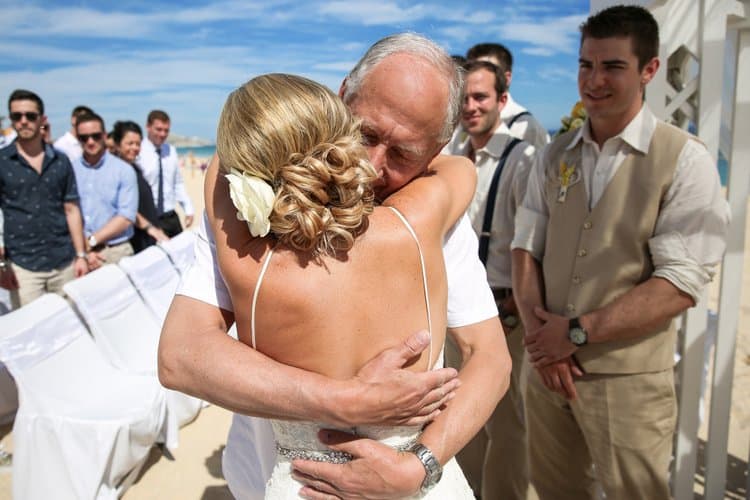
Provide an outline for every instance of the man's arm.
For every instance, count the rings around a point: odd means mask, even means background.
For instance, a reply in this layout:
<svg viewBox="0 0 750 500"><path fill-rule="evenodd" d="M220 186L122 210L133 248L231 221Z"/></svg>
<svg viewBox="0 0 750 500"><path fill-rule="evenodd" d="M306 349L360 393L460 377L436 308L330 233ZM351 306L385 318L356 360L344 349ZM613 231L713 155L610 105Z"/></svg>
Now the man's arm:
<svg viewBox="0 0 750 500"><path fill-rule="evenodd" d="M177 294L167 315L159 344L159 378L164 386L190 394L242 414L287 419L319 420L343 427L371 424L417 425L428 421L437 415L438 409L452 394L460 382L455 377L455 370L446 369L420 374L400 369L402 365L429 345L429 338L423 334L410 337L405 343L381 354L366 365L353 379L335 380L279 363L227 335L227 325L233 321L233 314L207 303Z"/></svg>
<svg viewBox="0 0 750 500"><path fill-rule="evenodd" d="M77 202L67 201L63 203L66 221L72 242L76 254L81 254L85 252L85 244L83 232L83 224L80 209ZM88 271L88 267L86 259L81 259L76 257L74 264L75 272L75 276L78 277L85 275Z"/></svg>
<svg viewBox="0 0 750 500"><path fill-rule="evenodd" d="M534 311L544 310L544 298L543 278L540 264L528 251L515 247L512 251L512 281L515 301L524 326L526 339L533 335L545 326L542 319ZM574 399L578 396L572 376L581 376L582 372L569 355L554 363L543 366L536 366L544 385L549 389L558 392L568 399ZM567 319L565 325L567 334Z"/></svg>
<svg viewBox="0 0 750 500"><path fill-rule="evenodd" d="M667 280L659 277L652 277L603 307L580 316L579 321L588 334L588 343L596 343L632 339L647 335L690 307L695 305L694 299ZM578 348L568 340L568 318L537 309L534 314L541 320L545 322L544 327L527 336L526 343L531 362L538 366L543 366L573 354Z"/></svg>

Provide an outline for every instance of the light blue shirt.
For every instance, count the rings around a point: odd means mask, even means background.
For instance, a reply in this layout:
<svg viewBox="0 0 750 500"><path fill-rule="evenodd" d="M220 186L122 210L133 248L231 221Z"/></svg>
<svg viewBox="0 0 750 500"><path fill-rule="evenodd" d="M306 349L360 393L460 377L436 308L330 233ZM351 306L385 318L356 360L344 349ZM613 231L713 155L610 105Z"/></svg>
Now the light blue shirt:
<svg viewBox="0 0 750 500"><path fill-rule="evenodd" d="M89 165L83 157L77 158L73 163L80 200L81 209L84 223L84 232L87 237L97 231L115 216L120 215L134 223L138 205L138 194L136 174L131 166L106 151L102 158L94 165ZM131 224L127 230L112 238L105 243L112 245L123 243L132 237L134 230Z"/></svg>

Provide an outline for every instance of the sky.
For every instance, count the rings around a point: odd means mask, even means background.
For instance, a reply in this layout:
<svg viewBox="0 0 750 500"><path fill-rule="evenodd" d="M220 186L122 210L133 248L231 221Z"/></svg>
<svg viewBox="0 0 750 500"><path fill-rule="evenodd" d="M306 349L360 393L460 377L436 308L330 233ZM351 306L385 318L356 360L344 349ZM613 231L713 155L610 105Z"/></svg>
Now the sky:
<svg viewBox="0 0 750 500"><path fill-rule="evenodd" d="M144 124L147 113L155 107L169 112L173 133L214 140L217 120L228 93L256 75L272 72L300 74L337 90L344 77L370 45L382 37L396 32L413 31L430 37L452 54L463 54L476 42L503 42L515 57L511 92L515 100L528 108L547 129L556 129L578 97L576 88L578 27L588 14L589 0L424 1L380 0L357 0L263 1L245 0L156 2L151 0L92 1L82 0L73 2L0 0L0 33L4 34L0 62L0 94L3 100L1 115L7 115L7 96L16 88L32 89L42 97L55 139L69 129L70 112L75 105L86 104L103 116L108 127L118 119L129 119ZM6 118L1 125L10 126Z"/></svg>

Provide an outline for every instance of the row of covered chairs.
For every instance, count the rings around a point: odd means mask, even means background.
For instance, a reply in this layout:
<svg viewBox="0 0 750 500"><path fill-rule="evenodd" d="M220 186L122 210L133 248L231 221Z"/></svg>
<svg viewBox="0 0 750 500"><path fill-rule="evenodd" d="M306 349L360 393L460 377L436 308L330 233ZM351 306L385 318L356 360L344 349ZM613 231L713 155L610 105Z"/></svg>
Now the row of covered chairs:
<svg viewBox="0 0 750 500"><path fill-rule="evenodd" d="M151 247L114 265L107 265L65 285L64 290L75 306L56 294L48 294L21 308L0 317L0 359L13 377L18 390L18 405L13 428L13 497L21 499L116 499L135 481L154 444L160 443L172 450L178 445L178 428L196 418L201 406L201 400L161 387L157 377L157 350L161 326L183 272L192 260L195 233L185 232L162 245Z"/></svg>

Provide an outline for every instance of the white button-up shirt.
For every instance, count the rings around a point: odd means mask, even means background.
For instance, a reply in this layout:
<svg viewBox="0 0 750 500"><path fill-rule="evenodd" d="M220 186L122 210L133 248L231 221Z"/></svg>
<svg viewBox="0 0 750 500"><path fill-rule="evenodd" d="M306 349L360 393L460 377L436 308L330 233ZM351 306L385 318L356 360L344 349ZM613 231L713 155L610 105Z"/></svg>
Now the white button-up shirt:
<svg viewBox="0 0 750 500"><path fill-rule="evenodd" d="M73 162L82 156L82 148L76 136L69 131L67 131L64 135L60 137L53 143L53 147L57 150L63 152L69 159L72 164Z"/></svg>
<svg viewBox="0 0 750 500"><path fill-rule="evenodd" d="M521 139L539 149L543 148L550 140L548 132L533 115L525 115L517 119L509 128L511 135ZM504 107L501 111L500 118L507 126L512 119L520 113L528 111L525 107L514 101L510 93L511 92L507 92L507 100Z"/></svg>
<svg viewBox="0 0 750 500"><path fill-rule="evenodd" d="M159 147L162 165L164 213L174 210L177 203L181 205L185 214L189 216L194 215L194 209L183 182L179 166L179 161L176 149L169 144L165 143ZM158 202L159 178L159 160L156 146L147 137L142 140L141 149L138 161L145 179L151 188L155 206Z"/></svg>
<svg viewBox="0 0 750 500"><path fill-rule="evenodd" d="M653 276L664 278L698 302L703 288L712 278L725 249L725 243L730 216L729 206L722 193L717 166L704 146L696 140L688 140L679 155L672 182L662 201L653 236L648 242L655 270ZM645 104L641 110L621 133L607 140L600 149L591 136L588 119L566 148L571 149L583 140L581 170L590 209L595 206L627 155L632 151L648 152L658 120ZM516 233L511 246L529 251L537 260L541 260L545 250L546 230L549 212L544 192L546 164L552 160L544 154L529 176L527 194L516 216Z"/></svg>
<svg viewBox="0 0 750 500"><path fill-rule="evenodd" d="M511 288L511 267L510 246L514 233L514 220L517 209L525 195L528 176L536 157L534 147L524 141L515 145L507 158L506 163L499 180L492 223L486 267L489 285L494 288ZM477 171L477 184L475 194L467 212L477 236L481 234L486 208L488 193L492 179L504 150L513 138L505 124L501 122L486 145L474 152ZM468 156L472 148L469 137L461 144L456 146L450 153L461 156Z"/></svg>

